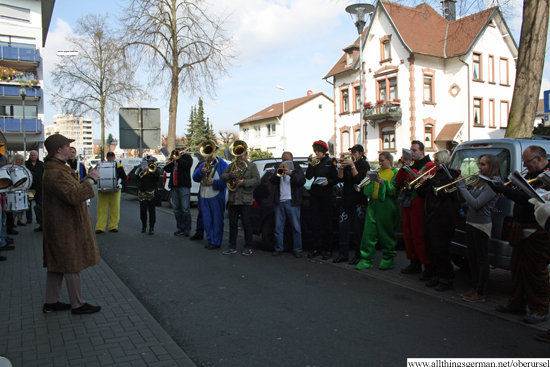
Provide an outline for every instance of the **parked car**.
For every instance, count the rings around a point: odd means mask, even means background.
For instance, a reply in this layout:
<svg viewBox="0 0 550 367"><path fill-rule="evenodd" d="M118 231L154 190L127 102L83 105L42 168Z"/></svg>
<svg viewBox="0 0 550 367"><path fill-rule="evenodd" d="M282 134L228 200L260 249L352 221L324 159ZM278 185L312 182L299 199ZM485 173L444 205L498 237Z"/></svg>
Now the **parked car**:
<svg viewBox="0 0 550 367"><path fill-rule="evenodd" d="M265 159L260 159L252 161L257 167L260 175L266 170L273 168L278 168L283 159L280 158L263 158ZM299 157L297 158L293 158L294 161L300 164L300 166L307 168L308 162L308 157Z"/></svg>
<svg viewBox="0 0 550 367"><path fill-rule="evenodd" d="M131 169L127 176L126 187L125 185L124 192L133 195L137 195L138 189L139 189L140 181L137 176L136 171L141 167L140 163ZM159 193L158 200L155 206L161 206L163 200L167 200L168 193L164 190L163 171L163 164L157 164L157 169L159 169L161 174L159 178L158 187Z"/></svg>
<svg viewBox="0 0 550 367"><path fill-rule="evenodd" d="M494 139L470 141L462 143L456 147L452 155L451 168L461 170L462 175L471 174L477 172L477 158L482 154L492 154L498 157L503 182L507 182L509 173L515 170L522 171L522 153L528 146L539 145L550 154L550 140L546 138L533 137L524 139ZM510 262L512 249L508 243L512 220L513 201L500 196L492 213L492 231L489 243L489 255L490 263L493 267L510 270ZM468 268L466 243L465 222L468 208L466 203L462 205L463 212L460 216L450 250L454 264L462 268Z"/></svg>

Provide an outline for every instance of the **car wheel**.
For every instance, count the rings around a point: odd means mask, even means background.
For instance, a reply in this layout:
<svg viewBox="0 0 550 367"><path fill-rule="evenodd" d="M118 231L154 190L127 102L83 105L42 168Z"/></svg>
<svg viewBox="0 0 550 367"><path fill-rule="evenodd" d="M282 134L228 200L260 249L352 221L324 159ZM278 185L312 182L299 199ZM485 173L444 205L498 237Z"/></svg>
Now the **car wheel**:
<svg viewBox="0 0 550 367"><path fill-rule="evenodd" d="M467 258L464 257L456 254L451 254L451 259L454 264L461 269L466 270L470 269L469 264Z"/></svg>

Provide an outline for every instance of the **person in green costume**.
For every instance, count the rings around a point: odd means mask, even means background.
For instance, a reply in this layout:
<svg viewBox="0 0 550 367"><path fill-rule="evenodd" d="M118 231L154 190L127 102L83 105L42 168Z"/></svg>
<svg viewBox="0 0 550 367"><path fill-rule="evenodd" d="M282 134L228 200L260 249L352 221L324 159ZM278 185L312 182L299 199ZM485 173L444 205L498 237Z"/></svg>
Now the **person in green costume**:
<svg viewBox="0 0 550 367"><path fill-rule="evenodd" d="M380 270L387 270L394 267L394 258L397 254L395 248L397 244L396 232L399 226L401 213L399 206L396 200L401 190L394 180L399 169L393 168L393 156L387 152L382 152L379 156L379 163L380 167L378 172L379 176L364 187L364 194L370 197L360 249L361 255L361 260L358 264L355 269L360 270L372 268L376 244L380 242L382 250L382 259L379 266Z"/></svg>

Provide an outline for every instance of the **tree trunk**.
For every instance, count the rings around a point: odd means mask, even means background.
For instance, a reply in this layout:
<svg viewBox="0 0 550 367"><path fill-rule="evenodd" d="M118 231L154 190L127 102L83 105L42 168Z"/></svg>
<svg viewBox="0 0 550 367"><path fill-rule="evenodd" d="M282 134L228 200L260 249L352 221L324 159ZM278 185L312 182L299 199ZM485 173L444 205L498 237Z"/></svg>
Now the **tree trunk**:
<svg viewBox="0 0 550 367"><path fill-rule="evenodd" d="M175 147L176 132L177 114L178 101L179 85L179 76L177 71L173 71L171 81L171 89L169 111L169 124L167 140L167 148L170 153Z"/></svg>
<svg viewBox="0 0 550 367"><path fill-rule="evenodd" d="M513 98L505 137L512 138L531 137L539 98L544 65L549 19L549 0L524 0L522 25Z"/></svg>
<svg viewBox="0 0 550 367"><path fill-rule="evenodd" d="M101 131L101 148L102 146L101 153L101 161L104 161L106 152L105 145L105 107L103 103L101 104L100 111Z"/></svg>

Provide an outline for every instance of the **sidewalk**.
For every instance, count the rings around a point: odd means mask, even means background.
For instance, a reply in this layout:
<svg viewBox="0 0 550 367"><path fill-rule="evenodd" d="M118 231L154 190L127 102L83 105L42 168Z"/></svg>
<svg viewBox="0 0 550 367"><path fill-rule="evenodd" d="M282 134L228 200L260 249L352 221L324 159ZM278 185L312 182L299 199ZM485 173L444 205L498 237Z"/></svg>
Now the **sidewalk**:
<svg viewBox="0 0 550 367"><path fill-rule="evenodd" d="M69 311L46 314L42 312L45 291L46 269L42 267L42 234L32 231L37 225L17 226L19 234L13 236L16 247L14 251L2 251L1 254L7 257L7 261L0 263L0 355L9 359L14 366L82 366L133 366L196 366L160 326L103 260L97 265L82 272L84 297L87 302L103 306L99 313L88 315L74 315ZM68 296L64 283L61 300L68 303Z"/></svg>

